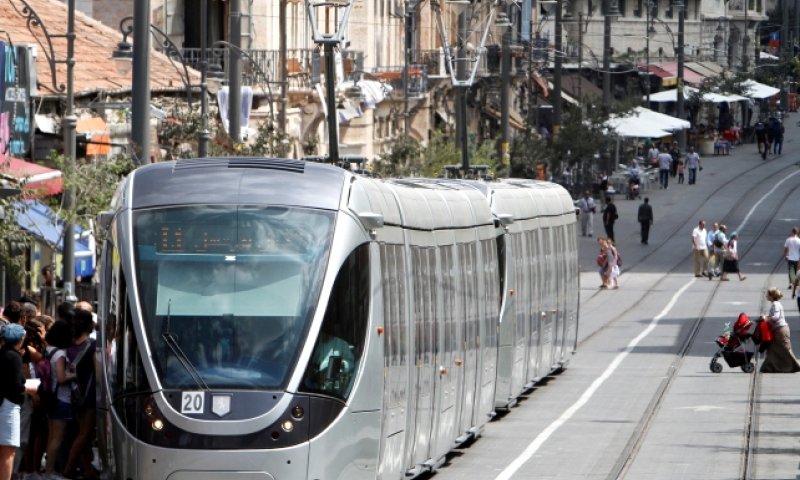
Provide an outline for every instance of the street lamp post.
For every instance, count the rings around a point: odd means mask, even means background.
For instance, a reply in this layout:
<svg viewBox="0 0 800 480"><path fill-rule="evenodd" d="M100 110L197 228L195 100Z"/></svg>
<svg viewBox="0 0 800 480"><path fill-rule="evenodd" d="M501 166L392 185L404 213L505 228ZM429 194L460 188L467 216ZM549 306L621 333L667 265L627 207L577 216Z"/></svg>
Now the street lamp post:
<svg viewBox="0 0 800 480"><path fill-rule="evenodd" d="M445 60L448 64L452 87L457 93L458 104L457 143L461 149L462 156L461 168L464 178L470 173L468 150L467 117L467 96L476 76L480 58L485 49L485 44L490 28L494 23L494 18L497 5L496 1L490 5L488 15L467 15L467 9L474 6L481 6L481 3L474 0L453 0L448 2L458 10L457 55L453 56L453 49L450 44L445 23L442 18L441 4L439 0L432 0L431 5L440 37L440 41L445 51ZM480 29L482 33L479 46L475 48L467 48L467 36L471 30L468 25L470 18L476 18L486 23Z"/></svg>
<svg viewBox="0 0 800 480"><path fill-rule="evenodd" d="M683 0L675 0L674 6L678 8L678 52L677 73L676 112L679 119L684 119L685 115L684 108L684 66L685 46L684 42L685 4ZM681 129L678 133L678 139L680 151L685 151L686 147L686 129Z"/></svg>
<svg viewBox="0 0 800 480"><path fill-rule="evenodd" d="M143 165L150 162L150 82L149 65L150 43L149 31L150 25L150 0L139 0L134 3L133 28L133 34L137 44L133 52L132 102L131 115L131 140L133 147L133 158L138 165Z"/></svg>
<svg viewBox="0 0 800 480"><path fill-rule="evenodd" d="M240 59L241 45L241 0L230 0L229 21L231 42L236 48L231 49L229 56L229 106L228 116L229 134L234 143L239 143L241 139L241 90L240 86L241 78L241 63Z"/></svg>
<svg viewBox="0 0 800 480"><path fill-rule="evenodd" d="M311 26L313 42L324 47L326 72L326 99L329 141L329 163L339 164L338 116L336 110L335 85L335 66L334 49L343 41L352 7L352 1L348 0L342 1L306 0L307 15ZM324 29L320 31L320 19L325 25Z"/></svg>
<svg viewBox="0 0 800 480"><path fill-rule="evenodd" d="M164 31L151 24L149 28L149 34L145 33L145 39L149 39L150 35L157 40L164 52L171 62L178 62L177 68L186 89L187 102L190 109L192 105L192 88L199 87L201 98L201 129L198 133L198 156L204 158L208 156L208 148L210 137L208 122L207 73L207 61L205 40L202 40L203 44L201 51L201 81L199 85L192 84L187 61L181 50L169 37ZM139 48L140 40L136 40L136 46L132 46L127 40L128 36L136 33L137 29L135 17L123 17L118 28L123 35L123 39L112 54L113 58L121 60L129 60L132 55L135 62L136 52ZM135 129L145 128L149 140L149 116L148 121L142 125L136 124L136 119L131 119ZM134 90L142 87L136 83L142 78L133 77ZM207 0L203 0L202 10L206 10ZM205 39L205 26L201 32L201 38ZM132 129L132 138L135 133ZM136 101L134 96L134 108ZM142 134L138 130L137 135Z"/></svg>
<svg viewBox="0 0 800 480"><path fill-rule="evenodd" d="M75 63L74 52L75 30L75 0L67 0L67 28L65 34L53 34L48 31L40 16L36 12L25 0L18 0L25 6L20 10L12 1L12 5L16 11L27 18L27 26L30 32L35 36L34 27L40 29L45 38L46 42L44 54L50 67L52 84L54 90L65 93L66 108L62 118L63 152L69 173L74 172L76 165L76 130L77 118L74 112L74 67ZM68 219L63 226L62 273L66 298L73 298L75 290L75 270L74 255L75 249L74 224ZM75 194L74 187L68 181L65 186L62 204L64 210L70 212L75 206ZM66 40L66 58L62 60L56 58L52 42L53 38L62 38ZM57 64L66 64L66 84L57 85L56 68Z"/></svg>
<svg viewBox="0 0 800 480"><path fill-rule="evenodd" d="M554 54L553 97L552 101L553 113L553 136L557 136L560 131L562 120L562 72L563 58L562 5L562 0L556 0L555 9L555 39L554 44L555 50Z"/></svg>

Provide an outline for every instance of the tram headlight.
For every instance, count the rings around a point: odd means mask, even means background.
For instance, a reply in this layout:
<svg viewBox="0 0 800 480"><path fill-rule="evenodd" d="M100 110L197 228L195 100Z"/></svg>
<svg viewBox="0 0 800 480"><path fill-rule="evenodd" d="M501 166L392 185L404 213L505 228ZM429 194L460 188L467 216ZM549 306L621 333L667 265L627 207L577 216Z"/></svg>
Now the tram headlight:
<svg viewBox="0 0 800 480"><path fill-rule="evenodd" d="M297 405L295 406L294 406L291 413L292 417L298 420L303 418L304 414L304 410L301 405Z"/></svg>
<svg viewBox="0 0 800 480"><path fill-rule="evenodd" d="M151 426L153 430L158 432L162 431L164 427L164 423L161 419L157 418L152 421Z"/></svg>
<svg viewBox="0 0 800 480"><path fill-rule="evenodd" d="M154 411L154 407L152 403L152 399L148 399L145 403L144 408L143 410L146 416L150 417L153 415Z"/></svg>
<svg viewBox="0 0 800 480"><path fill-rule="evenodd" d="M290 420L286 420L281 424L281 428L287 433L291 432L294 428L293 422Z"/></svg>

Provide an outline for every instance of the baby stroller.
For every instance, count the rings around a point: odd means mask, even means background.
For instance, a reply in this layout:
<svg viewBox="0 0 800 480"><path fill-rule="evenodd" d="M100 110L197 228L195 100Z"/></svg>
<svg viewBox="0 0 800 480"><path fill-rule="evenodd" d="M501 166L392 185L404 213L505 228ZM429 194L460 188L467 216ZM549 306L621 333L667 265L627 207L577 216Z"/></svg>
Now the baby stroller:
<svg viewBox="0 0 800 480"><path fill-rule="evenodd" d="M740 367L746 373L752 373L755 368L752 359L754 352L747 347L747 343L752 343L751 336L749 330L753 323L745 313L741 313L732 327L726 322L724 332L715 341L720 348L713 356L710 363L710 370L714 373L718 373L722 372L723 368L722 364L717 361L721 356L730 368Z"/></svg>

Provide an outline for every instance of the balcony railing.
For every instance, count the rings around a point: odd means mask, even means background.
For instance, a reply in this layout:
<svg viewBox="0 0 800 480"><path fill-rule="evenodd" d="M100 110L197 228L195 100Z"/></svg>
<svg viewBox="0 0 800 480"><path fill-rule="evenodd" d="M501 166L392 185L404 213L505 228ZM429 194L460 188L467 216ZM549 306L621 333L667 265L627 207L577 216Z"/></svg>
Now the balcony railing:
<svg viewBox="0 0 800 480"><path fill-rule="evenodd" d="M389 66L387 67L379 67L374 69L374 76L384 81L393 88L392 95L393 98L404 98L405 94L404 83L404 66ZM408 65L408 98L422 98L428 91L428 76L426 70L426 65Z"/></svg>
<svg viewBox="0 0 800 480"><path fill-rule="evenodd" d="M279 50L250 49L245 51L252 60L242 56L242 73L244 82L254 85L262 85L267 81L274 85L279 85L280 81L279 56ZM319 54L317 49L288 49L287 56L288 89L310 89L314 83L319 82L320 68ZM342 55L346 75L356 70L363 70L363 52L354 50L343 50ZM228 48L216 48L207 50L209 66L216 65L227 74L228 56ZM201 48L186 48L182 52L188 63L195 69L199 69L201 65ZM260 72L266 74L266 78Z"/></svg>

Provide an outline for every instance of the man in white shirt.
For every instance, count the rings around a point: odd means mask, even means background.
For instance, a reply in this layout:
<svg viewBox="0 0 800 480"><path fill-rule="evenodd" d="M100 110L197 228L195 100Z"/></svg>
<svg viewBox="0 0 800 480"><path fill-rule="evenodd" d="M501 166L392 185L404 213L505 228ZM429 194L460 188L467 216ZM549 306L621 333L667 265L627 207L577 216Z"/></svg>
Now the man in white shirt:
<svg viewBox="0 0 800 480"><path fill-rule="evenodd" d="M708 260L708 256L707 239L708 235L705 226L704 220L700 220L698 226L693 229L691 237L691 241L692 245L694 262L694 271L695 277L707 276Z"/></svg>
<svg viewBox="0 0 800 480"><path fill-rule="evenodd" d="M580 211L581 234L585 237L588 233L589 238L593 236L593 217L596 209L596 205L589 191L586 191L583 198L577 201L577 205Z"/></svg>
<svg viewBox="0 0 800 480"><path fill-rule="evenodd" d="M791 229L791 236L786 239L784 246L784 257L787 262L789 279L790 283L789 288L792 288L797 280L798 263L800 260L800 229L796 226Z"/></svg>

